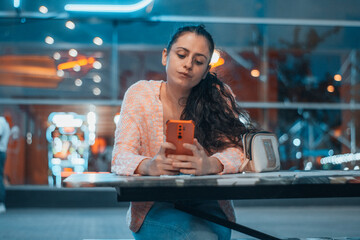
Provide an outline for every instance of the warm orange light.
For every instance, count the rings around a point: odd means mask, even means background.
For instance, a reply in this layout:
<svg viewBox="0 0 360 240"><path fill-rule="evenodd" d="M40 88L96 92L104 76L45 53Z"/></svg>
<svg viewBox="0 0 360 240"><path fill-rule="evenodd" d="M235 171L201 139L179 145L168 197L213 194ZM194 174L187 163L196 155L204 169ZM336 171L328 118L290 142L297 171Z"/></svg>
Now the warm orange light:
<svg viewBox="0 0 360 240"><path fill-rule="evenodd" d="M341 81L342 80L342 76L340 74L336 74L335 76L334 74L334 80L337 81Z"/></svg>
<svg viewBox="0 0 360 240"><path fill-rule="evenodd" d="M260 71L256 69L253 69L251 72L251 76L254 77L259 77L260 75Z"/></svg>
<svg viewBox="0 0 360 240"><path fill-rule="evenodd" d="M216 62L212 64L209 65L211 65L211 69L215 68L224 64L225 62L225 60L224 59L220 57L217 62Z"/></svg>
<svg viewBox="0 0 360 240"><path fill-rule="evenodd" d="M319 157L316 157L316 162L319 167L321 164L321 159L323 158Z"/></svg>
<svg viewBox="0 0 360 240"><path fill-rule="evenodd" d="M334 92L335 89L333 85L330 85L327 87L327 91L331 93Z"/></svg>
<svg viewBox="0 0 360 240"><path fill-rule="evenodd" d="M67 133L73 133L75 130L75 128L73 127L63 127L64 132Z"/></svg>
<svg viewBox="0 0 360 240"><path fill-rule="evenodd" d="M66 178L73 174L75 174L75 172L71 171L63 171L62 173L61 171L61 176L62 178Z"/></svg>
<svg viewBox="0 0 360 240"><path fill-rule="evenodd" d="M335 137L339 137L343 134L342 133L341 129L335 129L334 131L334 135Z"/></svg>
<svg viewBox="0 0 360 240"><path fill-rule="evenodd" d="M72 171L62 171L61 173L61 177L64 178L66 178L73 174L79 174L79 173ZM83 172L80 174L107 174L111 172L109 172Z"/></svg>
<svg viewBox="0 0 360 240"><path fill-rule="evenodd" d="M87 59L86 58L82 59L80 59L76 61L67 62L59 64L57 68L59 69L57 70L71 69L75 67L76 66L84 66L90 64L90 65L94 63L95 61L96 60L92 57L91 57Z"/></svg>
<svg viewBox="0 0 360 240"><path fill-rule="evenodd" d="M105 151L107 144L105 139L100 137L99 138L95 138L95 142L91 147L91 151L93 154L97 154L105 152Z"/></svg>
<svg viewBox="0 0 360 240"><path fill-rule="evenodd" d="M88 64L93 64L95 62L95 58L91 57L89 58L88 59Z"/></svg>

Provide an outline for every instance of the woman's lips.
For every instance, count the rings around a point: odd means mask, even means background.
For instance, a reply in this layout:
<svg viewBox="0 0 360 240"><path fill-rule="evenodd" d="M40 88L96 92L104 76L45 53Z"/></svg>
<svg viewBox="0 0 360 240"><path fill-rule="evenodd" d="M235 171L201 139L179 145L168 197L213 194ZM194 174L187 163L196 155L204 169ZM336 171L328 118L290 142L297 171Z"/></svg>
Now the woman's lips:
<svg viewBox="0 0 360 240"><path fill-rule="evenodd" d="M186 73L179 72L179 75L184 78L191 78L191 75L190 75Z"/></svg>

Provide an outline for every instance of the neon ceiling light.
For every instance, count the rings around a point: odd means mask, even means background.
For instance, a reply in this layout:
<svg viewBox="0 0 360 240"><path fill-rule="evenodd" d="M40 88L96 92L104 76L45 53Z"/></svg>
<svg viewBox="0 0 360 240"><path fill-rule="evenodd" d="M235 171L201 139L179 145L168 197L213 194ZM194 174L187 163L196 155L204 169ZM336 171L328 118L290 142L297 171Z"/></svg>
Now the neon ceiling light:
<svg viewBox="0 0 360 240"><path fill-rule="evenodd" d="M146 7L154 1L155 0L142 0L134 4L128 5L114 5L94 4L66 4L64 8L65 8L66 11L83 12L105 12L122 13L126 13L133 12L137 11Z"/></svg>
<svg viewBox="0 0 360 240"><path fill-rule="evenodd" d="M20 6L20 0L14 0L13 4L15 8L19 8Z"/></svg>

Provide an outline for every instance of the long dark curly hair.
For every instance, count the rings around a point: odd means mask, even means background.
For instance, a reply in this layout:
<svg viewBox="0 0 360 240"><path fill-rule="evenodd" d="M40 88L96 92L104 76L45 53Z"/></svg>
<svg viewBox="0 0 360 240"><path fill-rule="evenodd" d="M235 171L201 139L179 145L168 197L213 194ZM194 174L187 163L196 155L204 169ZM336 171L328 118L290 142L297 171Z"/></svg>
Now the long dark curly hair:
<svg viewBox="0 0 360 240"><path fill-rule="evenodd" d="M242 147L242 136L244 133L257 131L257 129L246 112L237 104L231 91L228 86L223 83L215 74L209 72L205 78L201 80L199 84L193 87L186 101L186 104L180 118L186 120L193 120L195 123L195 137L210 155L230 147ZM206 31L203 24L198 26L187 26L179 28L173 36L170 41L167 48L169 51L178 38L187 32L191 32L204 37L208 40L210 52L211 56L215 48L213 39L209 32Z"/></svg>

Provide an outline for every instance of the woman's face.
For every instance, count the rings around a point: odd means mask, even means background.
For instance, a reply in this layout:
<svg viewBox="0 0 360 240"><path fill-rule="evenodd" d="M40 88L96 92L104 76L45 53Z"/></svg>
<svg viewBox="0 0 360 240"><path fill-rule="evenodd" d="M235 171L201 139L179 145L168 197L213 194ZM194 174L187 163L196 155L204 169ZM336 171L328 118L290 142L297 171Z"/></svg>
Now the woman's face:
<svg viewBox="0 0 360 240"><path fill-rule="evenodd" d="M210 67L209 64L211 56L210 55L209 45L207 39L200 35L196 35L195 33L187 32L180 36L170 49L164 49L162 57L162 63L165 67L166 65L167 81L172 84L175 84L185 89L190 89L197 85L206 75Z"/></svg>

